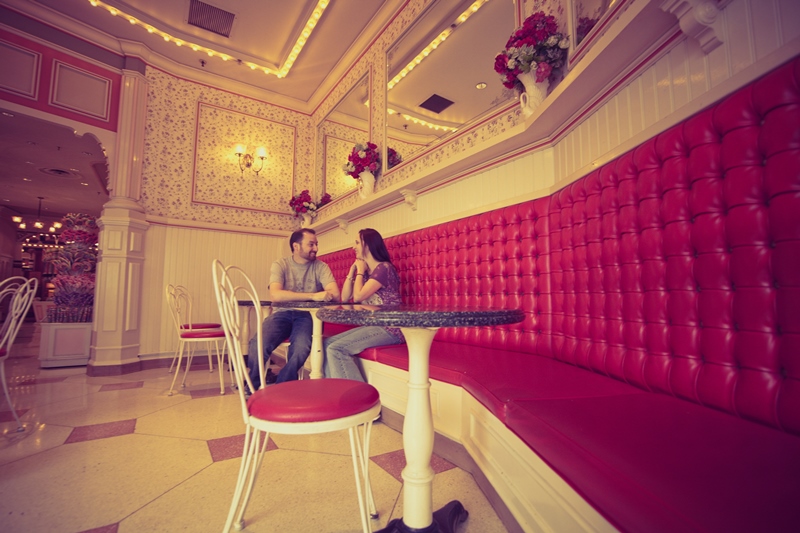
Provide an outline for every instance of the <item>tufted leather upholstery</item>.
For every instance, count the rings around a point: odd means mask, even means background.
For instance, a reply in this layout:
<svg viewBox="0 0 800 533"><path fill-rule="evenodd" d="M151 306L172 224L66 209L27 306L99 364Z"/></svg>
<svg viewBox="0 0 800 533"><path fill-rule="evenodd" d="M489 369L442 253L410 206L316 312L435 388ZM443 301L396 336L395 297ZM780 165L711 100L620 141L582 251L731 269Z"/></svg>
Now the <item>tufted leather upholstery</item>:
<svg viewBox="0 0 800 533"><path fill-rule="evenodd" d="M401 276L404 302L519 307L527 314L524 322L512 326L441 329L431 349L431 377L465 387L617 527L631 531L718 530L722 531L793 530L800 518L795 502L800 496L800 283L800 59L796 59L548 197L391 237L386 244ZM404 345L366 350L361 356L400 368L408 368ZM341 283L353 259L352 249L322 256Z"/></svg>
<svg viewBox="0 0 800 533"><path fill-rule="evenodd" d="M671 395L800 434L800 162L800 61L794 61L548 197L387 238L387 247L401 275L404 302L520 307L526 312L526 321L508 327L442 328L436 340L552 357L654 392ZM354 257L350 249L322 256L341 284Z"/></svg>

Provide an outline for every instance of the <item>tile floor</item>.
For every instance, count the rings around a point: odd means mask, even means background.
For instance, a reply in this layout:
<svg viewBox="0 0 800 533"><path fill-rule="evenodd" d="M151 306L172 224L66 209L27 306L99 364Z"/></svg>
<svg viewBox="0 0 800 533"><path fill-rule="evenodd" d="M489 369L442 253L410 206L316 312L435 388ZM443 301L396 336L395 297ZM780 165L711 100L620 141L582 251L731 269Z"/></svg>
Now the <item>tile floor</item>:
<svg viewBox="0 0 800 533"><path fill-rule="evenodd" d="M20 434L3 396L0 400L0 531L64 533L167 532L218 532L223 528L239 467L244 428L236 396L230 392L220 397L218 375L200 367L190 372L185 390L171 397L166 395L172 377L164 367L115 377L87 377L85 367L39 369L39 326L25 323L5 367L13 401L26 429ZM310 436L273 435L246 517L246 532L359 532L360 527L347 432ZM370 447L372 484L380 518L372 522L373 530L384 527L391 519L402 515L402 435L382 423L375 423ZM471 514L458 533L490 533L507 531L470 474L434 455L434 510L458 498Z"/></svg>

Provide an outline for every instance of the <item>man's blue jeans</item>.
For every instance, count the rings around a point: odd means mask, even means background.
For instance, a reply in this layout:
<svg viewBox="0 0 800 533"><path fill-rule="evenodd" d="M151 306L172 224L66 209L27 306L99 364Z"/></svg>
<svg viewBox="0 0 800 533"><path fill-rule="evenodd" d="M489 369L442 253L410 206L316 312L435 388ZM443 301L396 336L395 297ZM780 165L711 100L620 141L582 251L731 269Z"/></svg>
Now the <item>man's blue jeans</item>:
<svg viewBox="0 0 800 533"><path fill-rule="evenodd" d="M272 313L262 324L263 350L262 356L266 362L274 350L288 338L290 343L287 354L287 362L277 377L276 383L298 379L298 371L303 367L310 353L313 328L313 323L310 313L306 311L290 310L283 310ZM253 336L249 341L248 352L248 367L250 377L256 390L261 386L260 381L257 356L257 337Z"/></svg>

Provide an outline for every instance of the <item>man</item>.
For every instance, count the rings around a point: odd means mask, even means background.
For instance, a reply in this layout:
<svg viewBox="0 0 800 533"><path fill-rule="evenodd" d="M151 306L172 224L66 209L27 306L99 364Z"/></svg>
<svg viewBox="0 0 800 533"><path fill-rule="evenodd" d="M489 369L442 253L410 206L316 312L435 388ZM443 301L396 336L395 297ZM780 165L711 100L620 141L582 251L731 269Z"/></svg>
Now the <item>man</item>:
<svg viewBox="0 0 800 533"><path fill-rule="evenodd" d="M340 301L340 290L328 265L316 259L318 244L315 231L307 228L296 231L291 235L289 243L293 255L277 260L272 264L269 285L270 297L273 302L290 301ZM298 371L302 368L310 353L312 337L313 323L310 313L306 311L289 309L276 309L263 323L262 330L264 352L261 357L268 359L275 348L287 338L290 342L287 355L287 363L277 376L276 383L298 379ZM249 342L248 358L249 374L256 391L260 386L257 355L257 339L255 335Z"/></svg>

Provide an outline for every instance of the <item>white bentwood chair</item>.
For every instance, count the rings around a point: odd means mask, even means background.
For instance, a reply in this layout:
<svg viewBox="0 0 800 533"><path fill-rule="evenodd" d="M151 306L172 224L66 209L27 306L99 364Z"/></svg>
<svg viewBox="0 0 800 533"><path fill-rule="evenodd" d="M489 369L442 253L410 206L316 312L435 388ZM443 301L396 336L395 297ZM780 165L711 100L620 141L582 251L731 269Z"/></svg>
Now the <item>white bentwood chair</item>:
<svg viewBox="0 0 800 533"><path fill-rule="evenodd" d="M369 478L369 441L373 419L380 413L381 405L378 391L369 384L351 380L337 379L299 380L265 386L265 368L263 357L258 359L262 387L247 399L245 395L245 382L253 390L241 349L240 337L242 326L236 300L246 298L253 301L259 325L263 319L257 292L249 278L242 270L234 266L225 267L218 259L212 263L215 292L221 318L228 343L232 350L229 358L232 362L246 431L242 460L232 502L223 532L228 533L233 524L238 531L244 528L244 516L266 449L270 432L281 434L316 434L348 429L363 533L370 532L369 518L378 518ZM263 353L263 342L261 328L257 329L257 342L259 353ZM235 286L231 274L243 284Z"/></svg>
<svg viewBox="0 0 800 533"><path fill-rule="evenodd" d="M175 367L175 374L168 395L172 396L179 371L184 350L188 347L186 367L182 381L181 388L185 387L186 377L190 369L194 353L194 345L200 343L206 343L208 352L209 372L213 372L212 352L211 347L215 346L220 380L220 395L225 393L223 369L223 361L224 351L221 351L219 343L225 341L225 334L219 323L192 323L192 299L188 290L184 286L168 284L166 288L166 296L178 339L178 346L170 367L169 372Z"/></svg>
<svg viewBox="0 0 800 533"><path fill-rule="evenodd" d="M23 432L24 428L13 405L8 388L5 372L5 362L10 353L20 327L24 321L35 297L39 281L35 278L27 279L20 277L13 277L3 281L0 285L0 307L8 300L8 309L6 317L0 330L0 378L5 396L14 417L17 422L17 432Z"/></svg>

